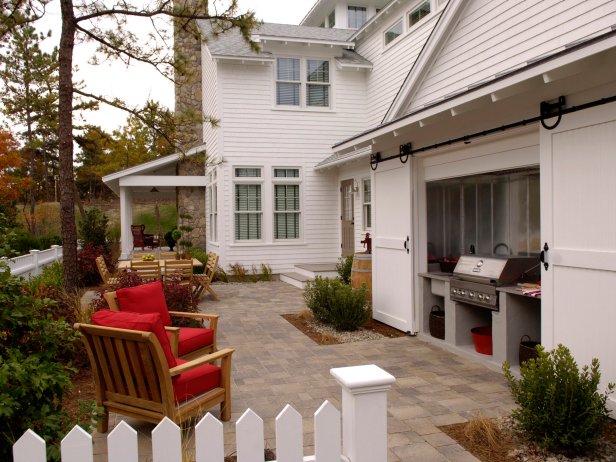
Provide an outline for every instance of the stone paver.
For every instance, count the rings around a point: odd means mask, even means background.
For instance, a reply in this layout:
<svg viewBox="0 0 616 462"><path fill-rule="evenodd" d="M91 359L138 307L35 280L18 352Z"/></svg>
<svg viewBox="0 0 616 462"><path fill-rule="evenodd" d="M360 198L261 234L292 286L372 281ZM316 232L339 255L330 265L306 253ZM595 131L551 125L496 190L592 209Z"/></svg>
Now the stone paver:
<svg viewBox="0 0 616 462"><path fill-rule="evenodd" d="M301 289L277 281L268 283L217 284L215 288L221 299L217 302L206 295L201 304L202 311L220 315L218 346L236 348L233 358L232 420L224 424L226 454L233 452L235 445L235 422L248 407L265 419L266 447L275 447L274 419L288 402L304 416L304 442L306 456L313 452L312 416L325 399L340 408L341 390L329 373L330 368L366 364L375 364L393 374L397 380L388 396L388 461L471 461L476 459L439 430L436 426L464 422L476 414L495 416L507 414L513 406L502 375L468 359L459 357L413 336L328 346L318 346L279 315L305 309ZM127 422L140 431L140 460L151 460L150 432L155 426L126 418ZM107 446L103 436L95 432L95 462L107 462L102 450ZM111 415L110 429L125 417L121 416ZM218 417L218 408L211 413Z"/></svg>

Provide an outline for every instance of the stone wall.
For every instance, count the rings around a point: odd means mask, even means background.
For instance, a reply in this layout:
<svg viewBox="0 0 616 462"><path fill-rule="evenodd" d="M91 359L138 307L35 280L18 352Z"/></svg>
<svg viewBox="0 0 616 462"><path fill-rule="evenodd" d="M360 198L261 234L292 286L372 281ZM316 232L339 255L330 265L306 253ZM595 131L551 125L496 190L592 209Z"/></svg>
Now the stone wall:
<svg viewBox="0 0 616 462"><path fill-rule="evenodd" d="M181 69L175 72L175 114L179 124L177 134L179 142L179 150L184 151L203 143L202 106L201 40L197 33L196 25L193 21L186 24L186 20L175 20L174 27L174 48L176 63L181 63ZM177 194L178 215L184 213L193 216L192 220L184 220L184 224L188 224L195 229L191 232L191 238L194 247L205 249L206 245L205 232L206 228L205 197L205 188L199 187L177 187ZM194 159L190 157L178 162L177 175L205 175L205 166L203 161ZM188 2L192 0L178 0Z"/></svg>

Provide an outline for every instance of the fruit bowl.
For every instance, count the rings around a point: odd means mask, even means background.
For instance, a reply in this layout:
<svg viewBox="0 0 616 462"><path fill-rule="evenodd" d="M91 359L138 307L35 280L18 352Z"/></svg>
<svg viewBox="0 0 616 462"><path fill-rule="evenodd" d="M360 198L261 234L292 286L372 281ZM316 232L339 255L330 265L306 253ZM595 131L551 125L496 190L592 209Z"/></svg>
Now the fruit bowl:
<svg viewBox="0 0 616 462"><path fill-rule="evenodd" d="M145 261L153 261L155 260L155 256L152 254L146 254L142 256L142 260Z"/></svg>

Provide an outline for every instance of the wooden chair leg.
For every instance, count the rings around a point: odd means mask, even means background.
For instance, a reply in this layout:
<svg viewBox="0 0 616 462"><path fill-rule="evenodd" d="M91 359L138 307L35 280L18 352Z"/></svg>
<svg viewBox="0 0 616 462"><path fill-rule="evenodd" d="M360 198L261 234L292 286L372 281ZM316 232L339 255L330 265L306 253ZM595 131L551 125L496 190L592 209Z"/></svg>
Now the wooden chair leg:
<svg viewBox="0 0 616 462"><path fill-rule="evenodd" d="M231 405L230 396L227 396L225 400L220 405L220 409L221 421L229 421L231 417Z"/></svg>
<svg viewBox="0 0 616 462"><path fill-rule="evenodd" d="M108 429L109 417L109 413L107 409L104 409L103 417L99 420L98 425L98 432L101 433L107 433Z"/></svg>
<svg viewBox="0 0 616 462"><path fill-rule="evenodd" d="M216 301L218 301L220 300L218 296L211 286L209 285L208 284L207 289L208 291Z"/></svg>

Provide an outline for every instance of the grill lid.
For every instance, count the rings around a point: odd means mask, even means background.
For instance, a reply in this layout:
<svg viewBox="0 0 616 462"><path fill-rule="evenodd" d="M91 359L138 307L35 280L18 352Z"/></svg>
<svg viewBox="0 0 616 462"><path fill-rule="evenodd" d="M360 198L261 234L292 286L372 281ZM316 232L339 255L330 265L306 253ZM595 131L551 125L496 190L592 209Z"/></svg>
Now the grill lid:
<svg viewBox="0 0 616 462"><path fill-rule="evenodd" d="M526 276L534 276L537 272L538 261L537 257L483 257L475 255L463 255L460 258L454 270L454 276L461 279L499 286L518 282ZM530 273L534 271L532 275Z"/></svg>

